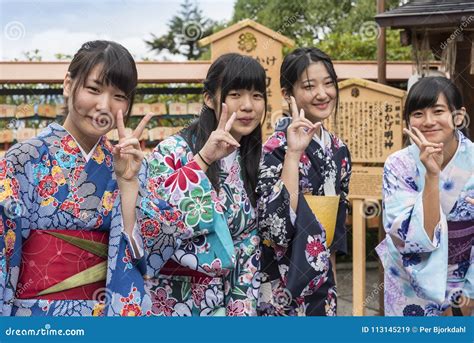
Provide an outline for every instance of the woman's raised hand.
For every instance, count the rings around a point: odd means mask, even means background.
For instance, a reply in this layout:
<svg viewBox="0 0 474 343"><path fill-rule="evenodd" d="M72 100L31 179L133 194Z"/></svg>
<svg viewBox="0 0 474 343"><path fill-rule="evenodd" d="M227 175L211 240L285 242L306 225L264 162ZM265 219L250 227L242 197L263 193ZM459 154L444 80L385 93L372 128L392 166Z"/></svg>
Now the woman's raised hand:
<svg viewBox="0 0 474 343"><path fill-rule="evenodd" d="M236 118L236 114L235 112L229 117L227 105L223 103L222 106L222 112L219 119L218 127L212 132L207 141L199 153L206 164L210 164L227 156L241 146L230 133L233 124Z"/></svg>
<svg viewBox="0 0 474 343"><path fill-rule="evenodd" d="M287 136L288 152L298 154L299 157L305 150L311 141L315 132L322 126L320 122L314 124L306 118L303 108L298 112L296 101L292 95L290 98L290 108L292 116L292 122L289 126L287 130Z"/></svg>

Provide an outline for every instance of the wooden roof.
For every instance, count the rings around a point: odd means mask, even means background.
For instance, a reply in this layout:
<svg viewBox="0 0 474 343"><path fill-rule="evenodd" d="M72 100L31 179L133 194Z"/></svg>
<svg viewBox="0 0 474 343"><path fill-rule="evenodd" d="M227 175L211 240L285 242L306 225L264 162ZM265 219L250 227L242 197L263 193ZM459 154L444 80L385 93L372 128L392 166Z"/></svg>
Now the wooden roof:
<svg viewBox="0 0 474 343"><path fill-rule="evenodd" d="M295 45L294 41L284 36L279 33L268 28L250 19L245 19L241 21L216 33L204 38L199 41L199 46L204 46L221 39L233 33L246 27L250 27L266 35L287 46L292 47Z"/></svg>
<svg viewBox="0 0 474 343"><path fill-rule="evenodd" d="M402 28L431 27L435 28L454 27L463 22L467 23L466 27L474 28L474 2L471 0L420 0L416 1L411 1L404 5L389 11L376 15L375 19L378 24L383 27Z"/></svg>

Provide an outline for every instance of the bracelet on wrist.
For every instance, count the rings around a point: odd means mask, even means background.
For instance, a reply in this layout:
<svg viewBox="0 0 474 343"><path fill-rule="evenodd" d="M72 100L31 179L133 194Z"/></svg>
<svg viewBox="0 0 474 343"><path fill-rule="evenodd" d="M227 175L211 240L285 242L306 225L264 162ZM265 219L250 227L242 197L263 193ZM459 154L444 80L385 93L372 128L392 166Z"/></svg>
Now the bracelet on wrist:
<svg viewBox="0 0 474 343"><path fill-rule="evenodd" d="M201 152L197 152L197 154L203 162L205 164L206 164L207 167L210 167L210 164L204 159L200 153Z"/></svg>

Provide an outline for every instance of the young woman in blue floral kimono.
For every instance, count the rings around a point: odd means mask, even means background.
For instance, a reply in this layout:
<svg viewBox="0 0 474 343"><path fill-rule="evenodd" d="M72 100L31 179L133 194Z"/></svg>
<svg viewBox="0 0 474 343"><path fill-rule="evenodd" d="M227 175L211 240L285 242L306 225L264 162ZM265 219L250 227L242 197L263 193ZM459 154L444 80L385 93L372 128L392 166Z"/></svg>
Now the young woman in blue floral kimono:
<svg viewBox="0 0 474 343"><path fill-rule="evenodd" d="M474 173L474 144L457 127L467 120L460 93L452 81L442 77L429 77L419 80L409 91L404 111L404 117L409 127L404 130L413 143L408 147L391 155L385 163L383 185L384 226L387 236L377 249L385 269L385 315L406 316L471 315L474 295L474 272L473 268L474 254Z"/></svg>
<svg viewBox="0 0 474 343"><path fill-rule="evenodd" d="M1 207L0 228L0 256L2 276L0 280L0 313L4 316L104 316L137 316L149 314L151 310L151 301L144 291L144 274L154 275L161 266L163 250L177 247L180 231L185 229L177 214L163 201L152 197L139 188L138 173L144 159L138 140L149 118L145 117L130 137L125 134L124 119L130 111L137 83L137 71L132 57L126 49L117 43L105 41L91 41L83 45L73 58L64 81L64 90L67 112L64 124L52 123L36 137L13 146L0 163L0 203ZM116 126L119 134L119 143L113 147L104 135Z"/></svg>
<svg viewBox="0 0 474 343"><path fill-rule="evenodd" d="M288 101L292 117L284 117L277 123L275 133L265 142L258 184L260 233L263 237L262 282L259 309L260 315L307 315L336 316L336 295L334 265L336 252L345 253L347 249L345 224L348 188L351 171L351 163L348 148L341 140L322 126L321 122L334 113L338 103L337 77L331 59L317 48L299 48L286 56L281 67L280 82L284 98ZM326 241L326 231L310 208L304 197L304 193L322 196L340 196L333 242L329 247Z"/></svg>
<svg viewBox="0 0 474 343"><path fill-rule="evenodd" d="M148 161L148 190L167 200L181 211L186 225L192 232L191 236L183 242L170 261L161 270L160 277L149 282L150 292L153 303L153 314L160 316L207 316L216 315L239 316L255 315L259 283L260 256L256 209L256 188L261 150L261 122L266 106L266 86L264 68L253 58L236 54L225 54L217 59L211 66L204 82L204 106L198 119L180 133L162 141L153 152Z"/></svg>

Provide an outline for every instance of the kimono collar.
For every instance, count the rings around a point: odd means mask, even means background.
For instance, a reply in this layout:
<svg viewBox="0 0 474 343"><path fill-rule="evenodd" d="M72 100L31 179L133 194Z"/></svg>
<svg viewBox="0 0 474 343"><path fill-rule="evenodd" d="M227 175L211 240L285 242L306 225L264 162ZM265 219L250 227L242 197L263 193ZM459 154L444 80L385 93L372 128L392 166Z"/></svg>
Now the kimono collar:
<svg viewBox="0 0 474 343"><path fill-rule="evenodd" d="M221 167L223 171L227 172L230 170L234 163L237 158L239 150L237 149L227 156L221 159Z"/></svg>
<svg viewBox="0 0 474 343"><path fill-rule="evenodd" d="M474 153L473 143L459 131L457 131L458 145L455 153L451 159L440 174L440 192L442 192L442 196L440 196L441 207L446 215L450 213L460 194L465 185L473 175L474 165L472 157L473 151ZM417 169L419 172L419 182L423 189L424 187L424 175L426 174L426 170L419 157L419 153L420 151L416 144L412 144L407 148L416 163Z"/></svg>
<svg viewBox="0 0 474 343"><path fill-rule="evenodd" d="M92 148L89 153L86 153L82 146L80 144L71 133L61 125L57 123L53 123L49 125L57 131L63 131L64 133L72 138L80 150L84 159L85 159L87 163L93 155L98 145L104 140L105 136L100 137L96 143Z"/></svg>
<svg viewBox="0 0 474 343"><path fill-rule="evenodd" d="M317 137L319 136L316 134L313 135L313 140L320 145L323 150L325 150L330 144L331 138L328 132L323 128L325 127L321 126L321 137Z"/></svg>

